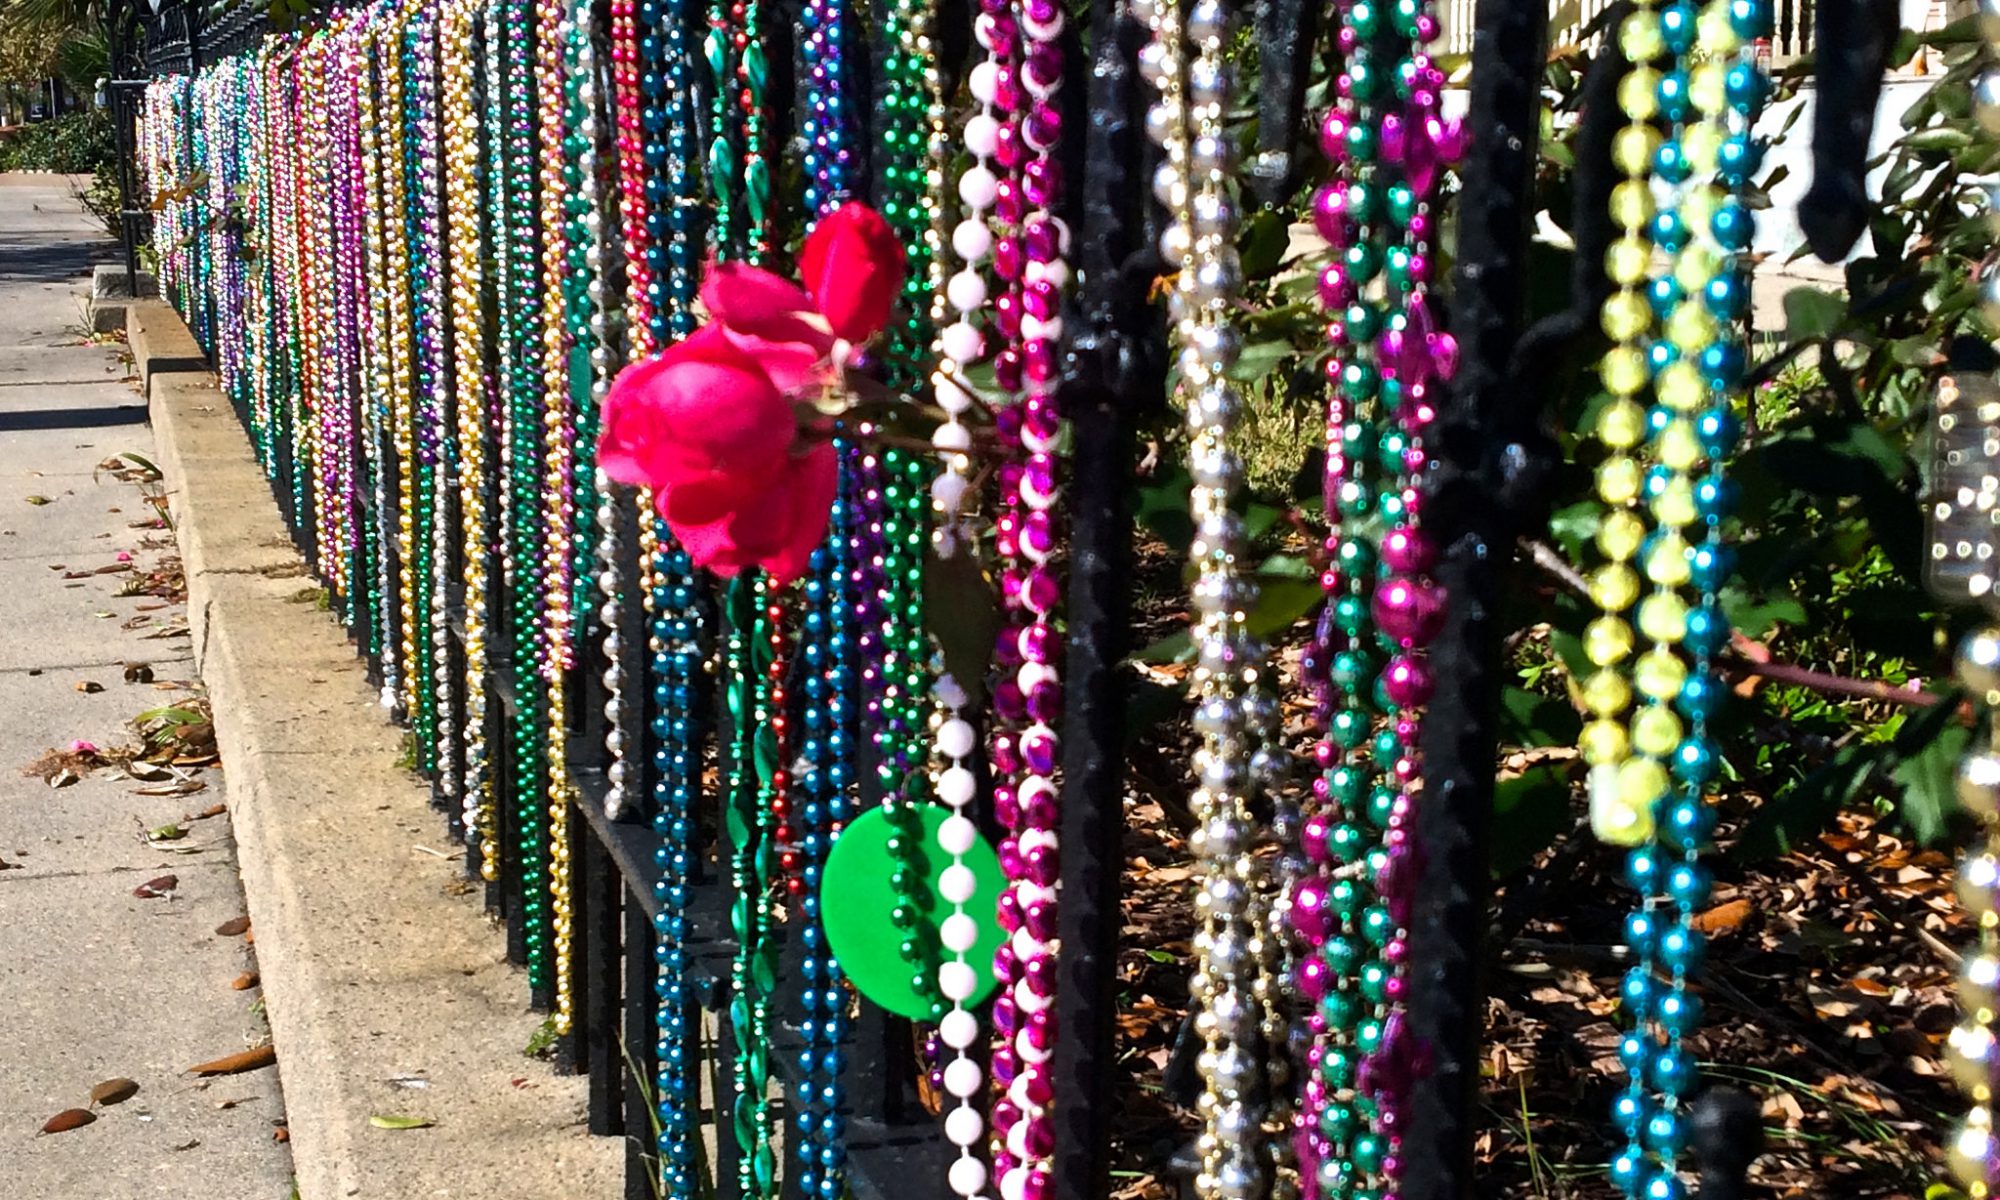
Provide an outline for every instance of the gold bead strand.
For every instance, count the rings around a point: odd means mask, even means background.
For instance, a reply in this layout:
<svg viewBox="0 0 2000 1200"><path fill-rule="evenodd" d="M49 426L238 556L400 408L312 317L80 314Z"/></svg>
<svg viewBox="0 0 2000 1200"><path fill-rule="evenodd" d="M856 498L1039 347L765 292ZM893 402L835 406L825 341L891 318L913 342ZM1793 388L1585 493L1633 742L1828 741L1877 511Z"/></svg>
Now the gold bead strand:
<svg viewBox="0 0 2000 1200"><path fill-rule="evenodd" d="M491 801L486 769L488 566L487 514L485 501L487 431L484 377L486 355L479 203L478 114L475 109L472 23L477 11L473 0L449 0L443 11L440 32L442 103L445 149L445 198L448 235L454 251L448 258L455 416L458 443L460 524L463 543L465 712L463 776L460 782L461 813L468 840L476 840L482 851L482 873L492 865Z"/></svg>
<svg viewBox="0 0 2000 1200"><path fill-rule="evenodd" d="M1607 510L1594 539L1605 560L1588 578L1589 593L1602 614L1585 628L1584 650L1595 671L1582 685L1582 698L1593 719L1583 729L1579 747L1590 769L1591 819L1599 838L1618 844L1635 844L1649 837L1653 823L1652 804L1626 804L1631 789L1647 787L1652 763L1632 763L1625 716L1633 701L1627 666L1636 644L1627 612L1639 597L1641 579L1633 564L1645 537L1645 523L1637 511L1645 471L1638 456L1647 436L1646 395L1650 381L1647 350L1656 322L1643 289L1650 276L1653 251L1646 229L1654 208L1649 181L1660 134L1649 124L1658 110L1656 92L1661 73L1650 64L1664 51L1652 3L1642 0L1620 27L1621 45L1633 65L1619 85L1618 101L1629 123L1614 137L1613 156L1624 179L1613 188L1610 212L1621 232L1606 253L1606 271L1616 290L1601 310L1601 326L1614 343L1599 365L1600 382L1612 398L1600 415L1595 433L1609 452L1596 471L1596 487Z"/></svg>
<svg viewBox="0 0 2000 1200"><path fill-rule="evenodd" d="M390 341L388 246L384 227L385 187L382 142L377 133L379 56L373 32L364 23L359 38L360 70L357 91L363 177L364 270L368 292L360 341L365 385L365 455L375 486L375 531L380 605L370 617L376 624L382 682L380 700L384 708L393 708L398 691L398 656L388 624L394 575L387 526L389 510L388 464L383 445L383 414L393 393Z"/></svg>
<svg viewBox="0 0 2000 1200"><path fill-rule="evenodd" d="M547 841L555 1032L566 1036L572 1025L570 863L567 841L571 788L567 762L566 676L569 663L570 601L567 577L574 528L573 461L574 414L571 399L570 354L564 286L567 261L564 185L567 45L570 15L564 0L537 0L536 78L539 110L540 230L542 234L545 530L543 589L547 657L544 663L547 715Z"/></svg>

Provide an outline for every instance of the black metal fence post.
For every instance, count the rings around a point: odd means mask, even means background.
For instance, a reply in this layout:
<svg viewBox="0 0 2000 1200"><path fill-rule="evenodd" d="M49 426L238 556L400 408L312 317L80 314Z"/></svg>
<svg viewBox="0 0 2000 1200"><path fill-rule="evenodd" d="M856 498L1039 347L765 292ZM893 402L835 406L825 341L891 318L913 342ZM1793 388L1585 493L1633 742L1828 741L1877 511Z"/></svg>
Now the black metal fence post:
<svg viewBox="0 0 2000 1200"><path fill-rule="evenodd" d="M1127 499L1136 413L1163 403L1163 378L1146 350L1159 346L1158 313L1145 302L1154 263L1145 223L1145 93L1135 60L1145 32L1122 0L1095 0L1093 18L1077 246L1082 287L1076 306L1078 335L1072 339L1060 395L1073 435L1063 800L1060 839L1063 848L1058 933L1062 948L1056 1007L1060 1037L1052 1061L1055 1136L1053 1181L1060 1200L1095 1200L1109 1193L1118 939L1121 931L1122 810L1132 525Z"/></svg>
<svg viewBox="0 0 2000 1200"><path fill-rule="evenodd" d="M1432 699L1423 727L1424 793L1418 808L1418 837L1425 854L1409 934L1410 1029L1430 1059L1413 1088L1404 1144L1403 1200L1465 1200L1473 1195L1472 1145L1483 1015L1480 953L1491 881L1484 841L1491 814L1499 692L1501 578L1518 531L1534 510L1551 451L1539 433L1538 389L1524 386L1508 369L1523 323L1533 175L1537 152L1547 0L1481 0L1475 18L1470 116L1472 149L1463 176L1452 326L1461 350L1458 374L1430 435L1433 469L1424 521L1444 551L1434 577L1451 599L1443 631L1429 649L1438 677L1452 681Z"/></svg>

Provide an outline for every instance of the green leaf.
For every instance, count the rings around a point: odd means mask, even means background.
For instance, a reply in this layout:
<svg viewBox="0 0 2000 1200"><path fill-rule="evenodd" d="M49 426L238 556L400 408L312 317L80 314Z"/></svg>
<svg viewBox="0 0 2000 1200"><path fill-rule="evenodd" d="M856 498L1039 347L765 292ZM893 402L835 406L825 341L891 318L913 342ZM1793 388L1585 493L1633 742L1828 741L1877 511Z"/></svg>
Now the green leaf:
<svg viewBox="0 0 2000 1200"><path fill-rule="evenodd" d="M1520 687L1508 686L1502 690L1500 736L1509 743L1530 746L1574 745L1583 723L1575 709L1567 703Z"/></svg>
<svg viewBox="0 0 2000 1200"><path fill-rule="evenodd" d="M1954 688L1942 694L1938 702L1904 720L1888 746L1896 761L1892 775L1903 788L1899 810L1900 816L1922 842L1933 842L1943 834L1948 819L1960 809L1955 790L1955 773L1971 733L1957 718L1963 692Z"/></svg>
<svg viewBox="0 0 2000 1200"><path fill-rule="evenodd" d="M946 669L965 691L969 704L977 706L984 697L985 680L1001 622L996 588L981 566L976 555L964 549L949 558L940 558L934 549L926 552L924 580L926 624L941 650Z"/></svg>
<svg viewBox="0 0 2000 1200"><path fill-rule="evenodd" d="M1902 145L1910 150L1921 151L1953 151L1965 148L1973 143L1973 135L1965 129L1949 125L1940 125L1916 131L1903 138Z"/></svg>
<svg viewBox="0 0 2000 1200"><path fill-rule="evenodd" d="M1185 557L1193 536L1194 528L1188 498L1192 480L1185 468L1178 465L1162 465L1135 487L1134 517L1138 524L1162 541L1180 557Z"/></svg>
<svg viewBox="0 0 2000 1200"><path fill-rule="evenodd" d="M1970 730L1954 722L1945 726L1928 745L1899 764L1891 775L1903 789L1898 808L1899 814L1919 841L1926 844L1936 844L1946 836L1950 818L1961 809L1955 791L1956 769L1970 737Z"/></svg>
<svg viewBox="0 0 2000 1200"><path fill-rule="evenodd" d="M1134 660L1147 664L1162 665L1192 659L1194 650L1191 632L1184 628L1155 641L1134 654Z"/></svg>
<svg viewBox="0 0 2000 1200"><path fill-rule="evenodd" d="M1254 637L1269 638L1287 629L1299 619L1317 608L1324 596L1317 578L1260 571L1256 577L1260 592L1257 602L1247 614L1246 627Z"/></svg>
<svg viewBox="0 0 2000 1200"><path fill-rule="evenodd" d="M1515 777L1495 783L1493 819L1489 841L1491 872L1499 878L1523 869L1560 834L1573 826L1571 785L1564 767L1554 764L1540 764Z"/></svg>
<svg viewBox="0 0 2000 1200"><path fill-rule="evenodd" d="M1557 510L1549 518L1549 534L1570 560L1575 561L1583 558L1585 545L1595 537L1603 518L1604 506L1596 500L1587 499Z"/></svg>
<svg viewBox="0 0 2000 1200"><path fill-rule="evenodd" d="M1271 339L1253 343L1243 348L1237 360L1227 371L1227 378L1237 382L1254 382L1262 379L1276 371L1282 363L1300 353L1288 339Z"/></svg>
<svg viewBox="0 0 2000 1200"><path fill-rule="evenodd" d="M1745 826L1737 844L1738 853L1752 862L1793 852L1833 820L1834 816L1860 794L1889 753L1886 746L1865 744L1843 747L1825 764L1763 804Z"/></svg>
<svg viewBox="0 0 2000 1200"><path fill-rule="evenodd" d="M374 1114L369 1117L369 1124L377 1129L392 1130L407 1130L431 1127L436 1124L432 1119L419 1116Z"/></svg>
<svg viewBox="0 0 2000 1200"><path fill-rule="evenodd" d="M1787 339L1795 341L1829 336L1838 328L1847 314L1848 306L1846 299L1839 294L1811 287L1798 287L1787 291L1783 299Z"/></svg>
<svg viewBox="0 0 2000 1200"><path fill-rule="evenodd" d="M1244 279L1262 279L1276 270L1289 243L1289 222L1284 214L1276 210L1263 210L1251 217L1245 224L1239 239L1239 260Z"/></svg>
<svg viewBox="0 0 2000 1200"><path fill-rule="evenodd" d="M1782 593L1755 599L1741 587L1730 586L1723 589L1719 596L1720 604L1733 629L1752 639L1763 639L1778 623L1803 624L1808 618L1803 604L1797 599Z"/></svg>

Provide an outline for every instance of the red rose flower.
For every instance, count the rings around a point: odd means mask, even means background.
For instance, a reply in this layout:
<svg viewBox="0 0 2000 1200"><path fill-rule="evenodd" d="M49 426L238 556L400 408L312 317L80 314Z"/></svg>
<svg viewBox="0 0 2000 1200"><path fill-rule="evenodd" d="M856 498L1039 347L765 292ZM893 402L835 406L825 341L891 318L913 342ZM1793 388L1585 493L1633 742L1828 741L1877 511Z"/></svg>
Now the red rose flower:
<svg viewBox="0 0 2000 1200"><path fill-rule="evenodd" d="M885 326L907 271L903 250L882 218L866 205L849 203L820 222L802 250L805 288L760 268L739 263L711 264L700 292L710 323L656 358L626 367L606 396L598 462L613 480L655 488L657 509L696 563L725 576L757 566L782 583L805 573L812 551L824 538L837 488L837 466L832 445L800 427L797 404L840 385L850 352Z"/></svg>
<svg viewBox="0 0 2000 1200"><path fill-rule="evenodd" d="M879 213L865 204L847 203L821 220L803 246L799 262L803 287L836 336L854 345L866 341L886 325L908 270L902 244Z"/></svg>
<svg viewBox="0 0 2000 1200"><path fill-rule="evenodd" d="M618 376L606 399L597 461L613 480L655 488L657 509L696 561L726 576L760 565L782 580L798 576L825 531L833 493L818 480L830 476L833 452L829 444L795 449L798 432L791 403L754 358L736 345L721 325L710 324L653 359L632 365ZM821 511L815 523L809 510L815 502Z"/></svg>

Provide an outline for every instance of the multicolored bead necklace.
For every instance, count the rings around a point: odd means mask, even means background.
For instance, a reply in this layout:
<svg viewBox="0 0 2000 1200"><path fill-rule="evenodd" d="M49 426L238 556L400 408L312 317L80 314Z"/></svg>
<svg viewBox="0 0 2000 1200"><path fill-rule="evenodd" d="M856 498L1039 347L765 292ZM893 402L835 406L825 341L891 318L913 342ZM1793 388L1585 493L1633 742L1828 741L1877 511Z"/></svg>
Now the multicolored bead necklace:
<svg viewBox="0 0 2000 1200"><path fill-rule="evenodd" d="M1449 379L1454 355L1449 336L1436 332L1427 298L1434 201L1442 164L1457 155L1457 132L1438 113L1444 77L1421 47L1438 35L1437 22L1422 3L1404 0L1386 18L1371 0L1346 5L1337 41L1345 55L1334 109L1322 124L1321 145L1339 172L1315 197L1314 222L1335 253L1319 277L1320 297L1331 315L1326 485L1329 565L1321 578L1329 596L1308 659L1308 675L1319 692L1314 812L1303 827L1303 850L1317 871L1294 890L1289 919L1309 951L1294 969L1313 1037L1298 1123L1301 1174L1309 1196L1360 1188L1396 1194L1403 1101L1415 1067L1400 1013L1413 858L1409 840L1417 796L1422 710L1433 685L1421 648L1436 632L1444 602L1425 575L1436 551L1418 526L1425 455L1421 434L1435 412L1431 386ZM1389 527L1376 541L1363 531L1376 520ZM1371 715L1385 710L1393 719L1375 731Z"/></svg>
<svg viewBox="0 0 2000 1200"><path fill-rule="evenodd" d="M454 397L459 465L459 509L463 563L464 672L469 680L484 680L487 674L488 589L487 584L485 333L479 183L479 114L474 105L476 63L472 51L474 4L458 0L445 4L439 38L442 63L447 228L451 244L450 285ZM486 688L466 687L463 765L459 785L463 823L469 840L481 845L492 835L490 797L486 775Z"/></svg>
<svg viewBox="0 0 2000 1200"><path fill-rule="evenodd" d="M1736 322L1748 307L1747 261L1753 219L1741 198L1758 153L1750 128L1766 90L1753 51L1770 15L1758 0L1714 0L1703 13L1686 3L1635 11L1619 33L1633 69L1621 86L1621 105L1634 124L1620 134L1613 153L1628 179L1613 191L1613 219L1626 230L1606 264L1618 292L1604 305L1604 329L1618 343L1601 372L1612 400L1598 434L1612 451L1598 471L1599 494L1611 508L1597 539L1609 562L1590 578L1592 595L1606 612L1587 631L1586 650L1600 671L1584 687L1594 719L1585 731L1584 753L1592 766L1592 819L1600 837L1630 847L1626 878L1645 900L1624 922L1634 961L1620 988L1633 1027L1619 1047L1630 1081L1612 1112L1628 1143L1611 1165L1614 1183L1643 1200L1676 1200L1684 1194L1678 1159L1688 1140L1686 1103L1696 1084L1693 1055L1683 1047L1702 1010L1686 981L1702 957L1703 938L1690 919L1708 901L1709 873L1698 859L1715 821L1704 795L1720 766L1705 725L1725 694L1710 664L1729 632L1717 598L1733 559L1721 532L1734 495L1721 467L1738 434L1732 406L1746 357ZM1649 173L1676 189L1674 202L1655 210L1646 183ZM1636 600L1637 631L1653 644L1623 671L1637 640L1622 611ZM1670 272L1648 276L1653 247L1670 256ZM1641 601L1634 559L1654 590ZM1638 400L1650 380L1657 404L1647 411ZM1624 727L1617 722L1637 691L1639 704ZM1664 73L1647 66L1664 52L1673 60ZM1656 117L1672 131L1662 140L1647 123ZM1650 532L1636 510L1642 504L1655 523Z"/></svg>

